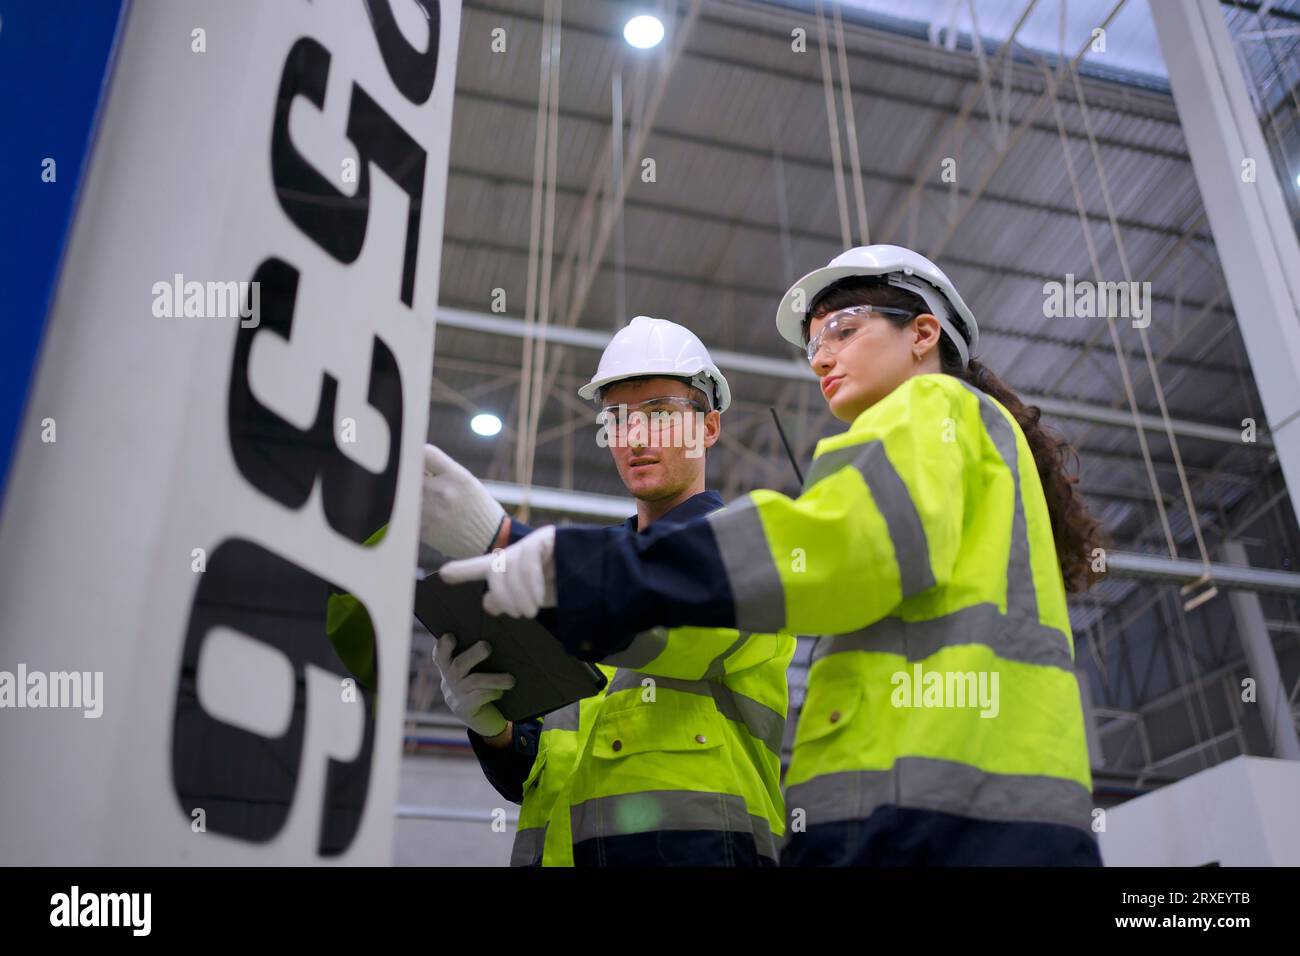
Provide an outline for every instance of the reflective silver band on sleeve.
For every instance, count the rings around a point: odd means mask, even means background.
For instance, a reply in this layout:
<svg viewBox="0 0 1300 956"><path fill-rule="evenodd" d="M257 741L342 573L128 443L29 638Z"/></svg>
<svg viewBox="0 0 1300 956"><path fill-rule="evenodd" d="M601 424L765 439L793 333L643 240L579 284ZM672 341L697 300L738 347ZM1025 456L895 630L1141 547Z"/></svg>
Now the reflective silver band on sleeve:
<svg viewBox="0 0 1300 956"><path fill-rule="evenodd" d="M1057 667L1073 673L1073 661L1067 634L1032 619L1003 615L995 604L981 603L935 618L917 621L905 621L897 617L887 617L857 631L821 637L814 647L812 660L816 661L830 654L852 651L878 652L905 656L911 662L920 661L945 648L962 645L986 645L1001 659L1023 663Z"/></svg>
<svg viewBox="0 0 1300 956"><path fill-rule="evenodd" d="M509 865L513 867L538 865L541 861L544 849L547 826L543 824L540 828L518 829L512 849Z"/></svg>
<svg viewBox="0 0 1300 956"><path fill-rule="evenodd" d="M821 480L847 467L852 467L861 475L887 525L899 571L902 596L907 598L934 586L935 582L931 565L927 538L919 512L904 481L889 460L882 441L874 440L861 444L828 452L816 458L804 486L805 492Z"/></svg>
<svg viewBox="0 0 1300 956"><path fill-rule="evenodd" d="M758 632L775 632L784 628L786 615L784 586L772 555L762 523L752 498L747 497L706 516L716 539L734 602L737 629Z"/></svg>

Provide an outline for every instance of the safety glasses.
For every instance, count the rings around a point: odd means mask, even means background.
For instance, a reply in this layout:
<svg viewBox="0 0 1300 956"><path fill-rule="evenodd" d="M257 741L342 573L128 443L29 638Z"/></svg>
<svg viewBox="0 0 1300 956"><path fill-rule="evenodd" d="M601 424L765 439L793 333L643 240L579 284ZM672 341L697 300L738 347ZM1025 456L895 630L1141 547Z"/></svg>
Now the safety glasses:
<svg viewBox="0 0 1300 956"><path fill-rule="evenodd" d="M613 427L626 422L635 413L641 413L652 423L664 423L670 421L674 412L680 415L689 412L703 413L707 411L696 400L681 396L661 396L634 403L624 403L620 405L606 405L601 408L597 421L602 424L607 422Z"/></svg>
<svg viewBox="0 0 1300 956"><path fill-rule="evenodd" d="M809 363L813 365L819 352L824 346L829 356L833 356L853 340L863 325L872 318L901 317L911 317L913 313L909 310L865 304L841 309L828 314L820 330L807 344L806 353Z"/></svg>

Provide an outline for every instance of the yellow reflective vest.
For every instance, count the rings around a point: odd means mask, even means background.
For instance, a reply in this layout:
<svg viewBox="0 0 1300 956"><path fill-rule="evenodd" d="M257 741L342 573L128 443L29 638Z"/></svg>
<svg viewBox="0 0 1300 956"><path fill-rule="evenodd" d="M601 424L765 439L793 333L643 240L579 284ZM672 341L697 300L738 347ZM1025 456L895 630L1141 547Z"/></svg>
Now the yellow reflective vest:
<svg viewBox="0 0 1300 956"><path fill-rule="evenodd" d="M995 399L954 377L935 373L912 378L858 417L846 433L821 441L802 494L796 499L764 489L633 548L610 546L586 529L560 529L556 538L557 636L571 647L585 630L699 624L823 635L817 643L785 784L793 837L816 826L864 820L883 807L956 815L983 822L1061 825L1064 843L1093 850L1091 780L1064 588L1048 512L1032 453L1015 419ZM687 581L676 569L685 564L699 570Z"/></svg>
<svg viewBox="0 0 1300 956"><path fill-rule="evenodd" d="M784 831L784 806L780 788L781 752L788 701L786 672L797 642L790 633L751 634L730 629L682 628L644 632L625 650L605 661L617 666L583 741L565 796L576 860L579 864L775 865Z"/></svg>
<svg viewBox="0 0 1300 956"><path fill-rule="evenodd" d="M598 662L609 681L603 692L543 718L536 759L525 786L513 863L524 865L769 865L777 863L784 827L784 807L780 788L781 756L788 702L786 670L797 646L792 633L748 633L729 628L655 628L643 631ZM655 532L716 509L723 501L714 491L690 498L656 521ZM625 542L638 538L633 520L622 528L603 529L602 536Z"/></svg>
<svg viewBox="0 0 1300 956"><path fill-rule="evenodd" d="M523 786L523 796L510 862L510 866L572 866L574 862L567 798L568 784L586 736L604 699L603 693L573 703L542 718L536 756ZM613 678L616 668L598 665L608 681Z"/></svg>
<svg viewBox="0 0 1300 956"><path fill-rule="evenodd" d="M670 631L655 629L638 636L631 646L600 665L609 682L603 691L543 718L534 765L525 783L511 865L752 865L776 864L784 831L784 807L780 787L780 758L788 701L786 671L797 644L791 634L743 634L735 630L684 628Z"/></svg>
<svg viewBox="0 0 1300 956"><path fill-rule="evenodd" d="M1032 454L1016 421L996 400L950 375L916 376L858 417L846 433L821 441L800 499L755 491L747 506L711 517L725 564L738 569L737 614L742 626L779 623L822 635L815 649L786 783L787 804L807 825L863 818L882 805L934 810L987 820L1059 823L1091 833L1091 780L1064 588L1047 508ZM755 580L753 542L761 536L772 587Z"/></svg>

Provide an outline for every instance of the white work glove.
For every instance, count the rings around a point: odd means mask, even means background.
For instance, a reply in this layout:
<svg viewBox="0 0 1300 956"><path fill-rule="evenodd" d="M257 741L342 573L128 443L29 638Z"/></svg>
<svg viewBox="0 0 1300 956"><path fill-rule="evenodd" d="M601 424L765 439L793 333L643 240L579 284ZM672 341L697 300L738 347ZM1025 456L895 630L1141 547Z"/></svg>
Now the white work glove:
<svg viewBox="0 0 1300 956"><path fill-rule="evenodd" d="M446 562L438 572L445 582L452 584L485 579L489 587L482 605L489 614L534 618L542 607L553 607L556 603L554 560L555 526L547 526L529 534L508 548L474 558Z"/></svg>
<svg viewBox="0 0 1300 956"><path fill-rule="evenodd" d="M468 673L491 654L490 645L485 641L480 641L453 658L456 645L455 635L448 633L437 639L434 660L441 674L441 692L451 712L476 733L485 738L499 736L506 728L507 722L493 702L514 686L515 681L512 675L496 673Z"/></svg>
<svg viewBox="0 0 1300 956"><path fill-rule="evenodd" d="M492 546L506 513L481 483L466 469L435 446L426 443L424 447L424 471L422 496L421 541L451 558L465 558L484 554Z"/></svg>

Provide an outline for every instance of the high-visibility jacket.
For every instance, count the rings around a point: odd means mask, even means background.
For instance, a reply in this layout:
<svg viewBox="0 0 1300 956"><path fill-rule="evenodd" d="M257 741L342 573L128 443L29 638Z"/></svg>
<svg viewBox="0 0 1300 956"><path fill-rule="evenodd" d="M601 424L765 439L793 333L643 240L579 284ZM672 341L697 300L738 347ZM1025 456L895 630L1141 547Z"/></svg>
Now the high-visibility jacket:
<svg viewBox="0 0 1300 956"><path fill-rule="evenodd" d="M580 700L541 718L535 758L521 789L521 807L510 862L511 866L573 866L574 862L567 796L569 782L585 740L591 728L604 697L603 693ZM608 681L615 676L616 668L598 665Z"/></svg>
<svg viewBox="0 0 1300 956"><path fill-rule="evenodd" d="M780 757L788 700L786 671L797 644L792 633L753 633L711 628L651 629L635 636L619 652L598 660L609 681L602 693L543 717L535 761L523 788L523 800L512 864L775 865L785 828L780 781ZM647 537L717 508L723 502L715 492L696 495L661 518L644 534L636 535L634 523L602 531L609 540ZM577 654L591 660L592 640Z"/></svg>
<svg viewBox="0 0 1300 956"><path fill-rule="evenodd" d="M647 631L622 653L605 661L619 664L594 714L565 794L576 863L608 866L627 862L648 865L775 865L785 828L780 757L788 700L786 671L796 646L793 634L749 634L727 629L680 629Z"/></svg>
<svg viewBox="0 0 1300 956"><path fill-rule="evenodd" d="M585 529L560 529L556 539L557 637L570 646L595 629L621 635L650 624L698 624L819 634L787 779L786 799L793 821L791 847L821 831L852 842L883 820L924 830L925 862L981 862L981 853L961 850L962 833L980 831L987 859L1005 862L1097 862L1091 830L1091 781L1065 596L1048 512L1032 453L1014 418L994 399L950 375L916 376L861 414L846 433L821 441L800 498L759 490L720 511L630 548L608 548ZM686 564L697 570L688 582L675 569ZM619 594L616 608L602 601L602 594ZM859 862L851 849L833 858Z"/></svg>

